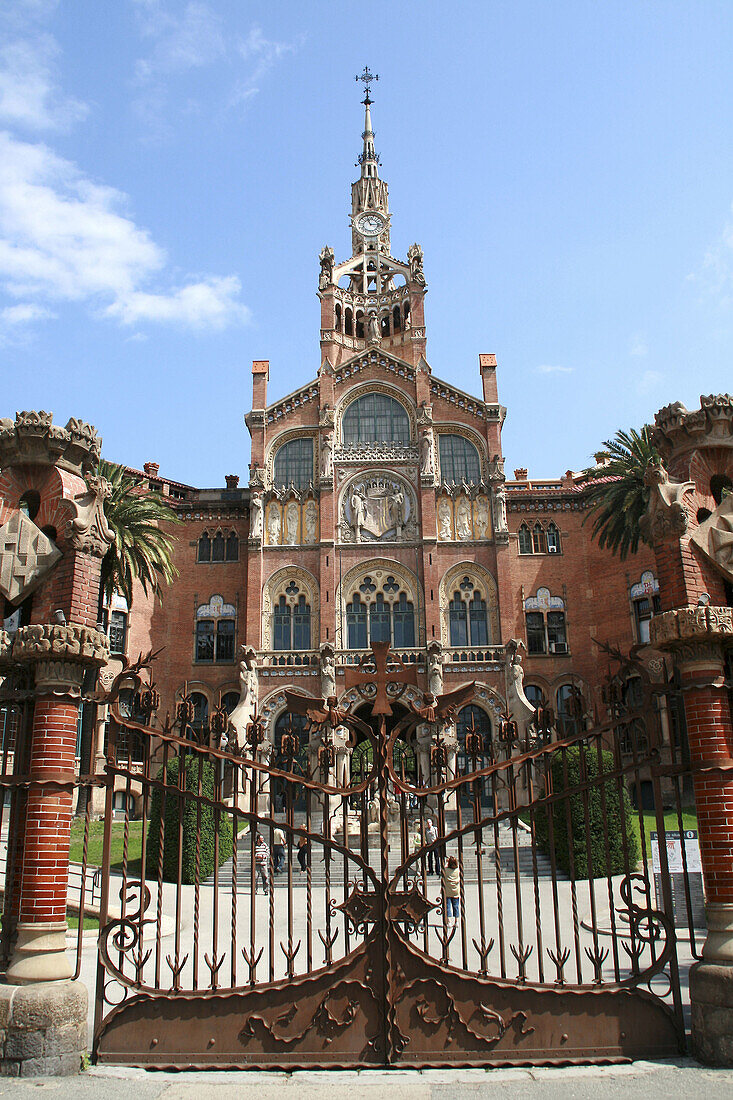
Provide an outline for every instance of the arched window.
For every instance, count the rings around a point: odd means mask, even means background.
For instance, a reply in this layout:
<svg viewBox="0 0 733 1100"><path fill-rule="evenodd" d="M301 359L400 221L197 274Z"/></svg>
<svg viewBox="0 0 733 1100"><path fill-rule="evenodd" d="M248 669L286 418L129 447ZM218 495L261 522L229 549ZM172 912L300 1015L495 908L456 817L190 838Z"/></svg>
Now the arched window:
<svg viewBox="0 0 733 1100"><path fill-rule="evenodd" d="M197 663L217 663L233 662L235 654L236 610L235 605L225 603L221 595L212 595L208 603L198 606L196 614L196 634L195 659Z"/></svg>
<svg viewBox="0 0 733 1100"><path fill-rule="evenodd" d="M397 304L393 309L393 330L395 334L401 331L401 319L400 308Z"/></svg>
<svg viewBox="0 0 733 1100"><path fill-rule="evenodd" d="M403 591L393 609L394 625L394 647L407 648L415 646L415 620L413 603L407 600L407 595Z"/></svg>
<svg viewBox="0 0 733 1100"><path fill-rule="evenodd" d="M462 436L450 434L439 434L439 449L441 473L442 480L447 483L459 484L464 481L468 484L475 484L481 481L481 470L478 450L473 444Z"/></svg>
<svg viewBox="0 0 733 1100"><path fill-rule="evenodd" d="M211 559L211 540L208 532L204 531L200 537L198 543L198 562L209 562Z"/></svg>
<svg viewBox="0 0 733 1100"><path fill-rule="evenodd" d="M231 714L239 702L240 697L238 693L234 691L231 691L224 694L221 700L221 704L228 714Z"/></svg>
<svg viewBox="0 0 733 1100"><path fill-rule="evenodd" d="M273 468L273 484L278 487L286 487L292 485L296 488L303 488L313 481L313 440L309 438L299 438L290 441L281 446L276 453Z"/></svg>
<svg viewBox="0 0 733 1100"><path fill-rule="evenodd" d="M376 595L375 602L371 604L370 611L370 642L390 642L390 609L388 604L385 604L383 592Z"/></svg>
<svg viewBox="0 0 733 1100"><path fill-rule="evenodd" d="M584 706L582 694L579 688L572 684L564 684L559 687L556 694L556 707L558 731L561 737L570 737L579 733L582 727L582 719Z"/></svg>
<svg viewBox="0 0 733 1100"><path fill-rule="evenodd" d="M311 650L311 608L307 601L306 596L300 593L297 585L292 580L285 591L280 597L273 611L273 649L277 651Z"/></svg>
<svg viewBox="0 0 733 1100"><path fill-rule="evenodd" d="M301 750L307 748L309 737L307 728L308 720L306 715L295 714L287 711L278 716L275 723L274 733L275 753L281 754L282 738L284 734L292 734L297 736Z"/></svg>
<svg viewBox="0 0 733 1100"><path fill-rule="evenodd" d="M386 314L381 317L380 322L380 329L382 337L388 337L390 334L390 321L389 314Z"/></svg>
<svg viewBox="0 0 733 1100"><path fill-rule="evenodd" d="M408 416L401 404L390 396L379 393L369 393L358 398L349 405L343 416L342 428L343 440L345 444L382 441L389 441L407 444L410 440L410 428Z"/></svg>
<svg viewBox="0 0 733 1100"><path fill-rule="evenodd" d="M470 704L462 709L457 716L456 727L457 736L460 748L464 751L467 733L477 733L481 735L483 749L488 750L492 736L492 729L490 719L486 711L474 704Z"/></svg>
<svg viewBox="0 0 733 1100"><path fill-rule="evenodd" d="M462 646L466 645L479 646L488 645L491 637L488 618L487 601L481 591L467 575L460 582L459 589L454 591L453 596L449 604L449 638L451 646Z"/></svg>
<svg viewBox="0 0 733 1100"><path fill-rule="evenodd" d="M19 730L20 724L20 709L10 704L3 704L0 708L0 750L4 756L9 753L14 751Z"/></svg>
<svg viewBox="0 0 733 1100"><path fill-rule="evenodd" d="M524 684L524 693L527 699L535 708L546 705L546 698L544 692L538 685L532 684Z"/></svg>
<svg viewBox="0 0 733 1100"><path fill-rule="evenodd" d="M367 607L360 599L358 595L354 595L351 603L346 606L348 649L367 649Z"/></svg>
<svg viewBox="0 0 733 1100"><path fill-rule="evenodd" d="M355 334L357 338L362 339L364 338L364 312L360 310L356 312L355 325Z"/></svg>
<svg viewBox="0 0 733 1100"><path fill-rule="evenodd" d="M19 504L19 508L20 512L26 515L29 519L34 520L38 513L41 501L39 491L32 489L25 492L20 499Z"/></svg>
<svg viewBox="0 0 733 1100"><path fill-rule="evenodd" d="M220 530L216 532L216 534L212 542L211 559L214 562L220 562L225 560L225 538Z"/></svg>
<svg viewBox="0 0 733 1100"><path fill-rule="evenodd" d="M338 302L335 306L335 312L334 327L336 331L341 332L342 313L341 306Z"/></svg>
<svg viewBox="0 0 733 1100"><path fill-rule="evenodd" d="M191 699L194 709L194 715L191 725L199 732L205 728L208 721L208 713L209 709L207 697L199 692L192 692Z"/></svg>
<svg viewBox="0 0 733 1100"><path fill-rule="evenodd" d="M532 554L532 539L530 531L526 524L523 524L519 527L518 534L519 554Z"/></svg>
<svg viewBox="0 0 733 1100"><path fill-rule="evenodd" d="M561 553L560 533L554 522L550 522L547 527L546 535L547 549L549 553Z"/></svg>
<svg viewBox="0 0 733 1100"><path fill-rule="evenodd" d="M410 311L410 306L409 301L405 301L403 308L404 323L403 327L406 331L409 325Z"/></svg>
<svg viewBox="0 0 733 1100"><path fill-rule="evenodd" d="M237 534L233 531L227 536L226 543L226 561L237 561L239 557L239 540Z"/></svg>
<svg viewBox="0 0 733 1100"><path fill-rule="evenodd" d="M344 333L348 336L353 336L353 314L351 308L347 307L345 310Z"/></svg>
<svg viewBox="0 0 733 1100"><path fill-rule="evenodd" d="M534 527L532 533L532 549L535 554L546 552L547 545L545 531L541 524L537 522Z"/></svg>
<svg viewBox="0 0 733 1100"><path fill-rule="evenodd" d="M552 596L548 587L539 587L535 596L526 598L524 602L528 654L538 655L548 653L555 655L566 655L568 651L564 602L561 597Z"/></svg>

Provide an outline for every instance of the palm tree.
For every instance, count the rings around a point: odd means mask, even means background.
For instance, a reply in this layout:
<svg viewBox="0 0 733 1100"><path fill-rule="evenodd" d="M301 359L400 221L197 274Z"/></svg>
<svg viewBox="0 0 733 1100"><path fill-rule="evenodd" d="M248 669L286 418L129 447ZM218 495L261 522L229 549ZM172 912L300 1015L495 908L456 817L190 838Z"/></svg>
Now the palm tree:
<svg viewBox="0 0 733 1100"><path fill-rule="evenodd" d="M650 491L644 482L644 475L649 462L661 460L651 440L652 426L644 425L641 430L618 431L613 439L604 442L602 450L596 455L597 465L583 471L587 481L585 496L592 509L589 515L593 522L592 534L601 548L607 548L623 560L631 553L636 553L641 536L640 521L646 510Z"/></svg>
<svg viewBox="0 0 733 1100"><path fill-rule="evenodd" d="M132 477L121 466L101 459L98 472L111 484L111 494L104 502L105 517L115 537L102 561L100 593L109 602L115 590L124 596L129 606L132 602L133 580L139 580L146 595L151 592L160 597L163 584L170 584L178 574L172 558L175 539L170 533L161 529L159 523L176 524L181 522L174 511L157 492L142 492Z"/></svg>

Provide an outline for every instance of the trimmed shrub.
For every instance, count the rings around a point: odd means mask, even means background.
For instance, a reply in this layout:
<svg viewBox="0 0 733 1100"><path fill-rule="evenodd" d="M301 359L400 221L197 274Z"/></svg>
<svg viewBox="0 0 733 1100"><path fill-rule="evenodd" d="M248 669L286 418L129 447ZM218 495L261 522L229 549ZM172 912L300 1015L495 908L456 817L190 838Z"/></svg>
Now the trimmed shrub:
<svg viewBox="0 0 733 1100"><path fill-rule="evenodd" d="M182 855L182 882L189 885L195 882L196 860L196 841L199 805L195 799L178 795L179 759L174 757L166 765L165 825L163 863L163 881L178 881L179 810L183 802ZM199 880L204 881L214 870L215 849L216 810L203 801L200 805L200 835ZM147 837L146 874L150 877L157 878L161 835L161 814L162 790L155 788L152 794ZM223 862L232 856L232 821L228 814L222 812L218 814L219 862ZM185 756L185 791L197 793L199 781L199 757L193 753ZM205 760L201 767L201 793L204 798L214 800L214 765ZM157 780L163 780L163 766L157 773Z"/></svg>
<svg viewBox="0 0 733 1100"><path fill-rule="evenodd" d="M541 850L550 855L549 818L552 813L555 857L558 868L571 874L570 846L572 845L572 869L577 879L589 878L589 863L593 877L624 873L627 867L633 873L640 858L638 834L628 793L623 786L620 798L618 781L614 779L593 783L594 779L614 769L614 758L612 752L605 750L599 755L594 747L584 750L574 745L565 752L566 770L562 752L558 751L553 757L551 768L553 793L558 794L581 783L581 752L583 752L585 776L590 783L585 790L570 794L535 812L535 838ZM624 856L624 836L622 826L624 820L628 858ZM587 843L586 812L589 825L590 844Z"/></svg>

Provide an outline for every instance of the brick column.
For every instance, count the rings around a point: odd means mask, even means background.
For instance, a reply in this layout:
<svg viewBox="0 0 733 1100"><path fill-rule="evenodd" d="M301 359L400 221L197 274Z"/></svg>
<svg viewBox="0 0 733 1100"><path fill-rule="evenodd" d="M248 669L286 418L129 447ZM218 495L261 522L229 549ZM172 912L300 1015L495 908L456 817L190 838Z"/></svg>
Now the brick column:
<svg viewBox="0 0 733 1100"><path fill-rule="evenodd" d="M72 966L65 952L67 886L68 882L70 830L73 808L74 776L80 694L85 668L107 659L106 636L91 628L73 624L62 626L29 626L18 631L13 651L15 659L33 662L35 677L35 699L21 875L16 943L6 979L15 984L63 980L72 976Z"/></svg>
<svg viewBox="0 0 733 1100"><path fill-rule="evenodd" d="M668 611L652 621L652 644L673 652L683 691L689 750L692 767L705 895L708 934L702 952L702 962L694 964L690 973L693 1045L700 1060L719 1065L733 1065L733 723L724 673L725 647L733 644L733 608L701 607Z"/></svg>

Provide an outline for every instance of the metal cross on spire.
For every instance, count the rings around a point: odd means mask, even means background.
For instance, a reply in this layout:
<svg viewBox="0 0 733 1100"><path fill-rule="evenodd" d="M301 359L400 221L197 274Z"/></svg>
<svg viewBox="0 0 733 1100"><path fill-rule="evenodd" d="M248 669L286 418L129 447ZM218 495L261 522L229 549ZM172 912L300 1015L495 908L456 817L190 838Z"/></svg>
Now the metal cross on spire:
<svg viewBox="0 0 733 1100"><path fill-rule="evenodd" d="M368 105L371 101L369 97L370 85L373 81L378 81L379 77L378 74L372 74L366 65L363 72L355 77L356 82L361 80L365 84L366 91L364 103Z"/></svg>

